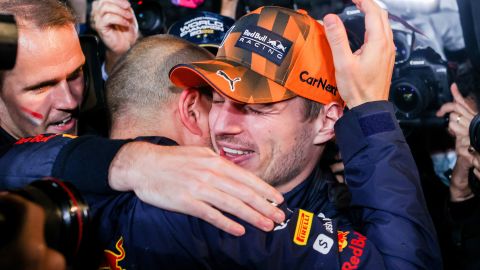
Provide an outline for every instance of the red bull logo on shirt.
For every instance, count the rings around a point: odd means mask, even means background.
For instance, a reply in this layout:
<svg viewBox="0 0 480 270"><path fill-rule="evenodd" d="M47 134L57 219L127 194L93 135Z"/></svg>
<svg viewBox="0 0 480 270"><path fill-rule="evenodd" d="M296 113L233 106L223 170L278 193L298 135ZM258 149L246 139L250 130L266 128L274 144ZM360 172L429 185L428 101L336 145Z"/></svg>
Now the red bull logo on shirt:
<svg viewBox="0 0 480 270"><path fill-rule="evenodd" d="M347 234L348 236L349 232L337 231L338 235L338 240L339 252L342 252L344 248L348 245Z"/></svg>
<svg viewBox="0 0 480 270"><path fill-rule="evenodd" d="M20 145L20 144L31 143L41 143L46 142L55 137L60 136L67 138L74 139L78 137L76 135L64 134L44 134L46 135L40 134L40 135L29 137L21 138L16 141L15 144Z"/></svg>
<svg viewBox="0 0 480 270"><path fill-rule="evenodd" d="M357 269L362 261L361 258L364 252L364 250L366 243L367 238L359 233L354 231L354 235L356 238L351 239L350 243L348 247L351 251L352 255L349 260L343 263L342 266L342 270Z"/></svg>
<svg viewBox="0 0 480 270"><path fill-rule="evenodd" d="M117 252L114 252L110 250L104 250L104 261L99 268L99 269L104 270L123 270L125 269L118 265L125 257L125 251L123 247L123 237L119 237L121 238L116 242L115 247Z"/></svg>

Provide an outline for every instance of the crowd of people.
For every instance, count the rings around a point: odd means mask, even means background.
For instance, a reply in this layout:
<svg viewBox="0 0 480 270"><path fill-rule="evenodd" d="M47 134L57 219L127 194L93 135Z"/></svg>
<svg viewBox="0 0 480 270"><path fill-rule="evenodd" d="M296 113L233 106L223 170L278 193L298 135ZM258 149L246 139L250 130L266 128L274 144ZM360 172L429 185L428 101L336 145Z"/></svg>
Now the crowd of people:
<svg viewBox="0 0 480 270"><path fill-rule="evenodd" d="M204 11L196 17L187 17L173 25L167 33L142 37L134 11L128 0L94 0L88 21L106 48L102 67L106 113L95 116L106 123L109 137L79 132L78 126L92 120L83 118L81 110L88 89L86 61L77 33L77 19L68 6L57 0L0 0L0 13L14 14L18 28L18 52L14 69L0 71L0 191L21 188L42 177L49 176L73 183L88 203L90 219L77 253L71 258L52 248L43 234L45 215L40 207L11 192L0 193L0 211L13 203L21 205L23 226L10 232L5 213L1 215L0 269L259 269L440 269L444 268L477 269L480 262L476 256L480 243L476 233L478 221L478 196L468 183L480 178L480 155L470 144L469 124L478 112L476 94L480 80L473 68L468 72L471 83L451 85L452 100L437 111L437 117L449 116L448 130L455 140L456 163L449 177L449 193L442 198L440 217L433 215L423 177L395 116L395 108L388 100L395 59L395 46L387 12L372 0L352 0L365 17L365 41L359 50L352 52L344 25L336 14L328 14L319 22L305 11L272 6L260 7L236 19L237 0L222 0L221 15ZM338 149L341 171L325 160L333 141ZM21 237L6 237L20 231Z"/></svg>

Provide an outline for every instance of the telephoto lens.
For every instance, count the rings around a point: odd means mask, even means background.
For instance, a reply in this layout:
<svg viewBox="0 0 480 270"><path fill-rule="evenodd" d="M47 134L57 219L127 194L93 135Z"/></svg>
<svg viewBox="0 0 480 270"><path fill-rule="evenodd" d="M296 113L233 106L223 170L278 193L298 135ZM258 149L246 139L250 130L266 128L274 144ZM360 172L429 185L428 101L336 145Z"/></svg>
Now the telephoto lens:
<svg viewBox="0 0 480 270"><path fill-rule="evenodd" d="M73 185L68 182L64 182L54 178L42 178L44 179L35 181L21 189L12 191L11 192L27 199L41 206L45 212L45 238L47 245L63 254L68 263L72 262L78 253L82 240L86 234L86 229L89 218L89 208L87 204Z"/></svg>

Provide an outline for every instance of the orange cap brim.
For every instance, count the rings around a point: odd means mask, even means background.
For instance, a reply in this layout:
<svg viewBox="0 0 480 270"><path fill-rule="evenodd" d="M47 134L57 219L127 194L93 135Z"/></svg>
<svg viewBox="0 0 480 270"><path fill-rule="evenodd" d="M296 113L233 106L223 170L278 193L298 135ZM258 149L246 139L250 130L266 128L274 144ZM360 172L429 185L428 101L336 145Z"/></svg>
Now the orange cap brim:
<svg viewBox="0 0 480 270"><path fill-rule="evenodd" d="M277 83L261 75L242 65L232 61L215 59L213 60L178 65L172 68L169 75L172 82L176 86L184 88L189 87L200 87L209 85L217 91L238 102L245 103L268 103L277 102L295 97L296 94Z"/></svg>

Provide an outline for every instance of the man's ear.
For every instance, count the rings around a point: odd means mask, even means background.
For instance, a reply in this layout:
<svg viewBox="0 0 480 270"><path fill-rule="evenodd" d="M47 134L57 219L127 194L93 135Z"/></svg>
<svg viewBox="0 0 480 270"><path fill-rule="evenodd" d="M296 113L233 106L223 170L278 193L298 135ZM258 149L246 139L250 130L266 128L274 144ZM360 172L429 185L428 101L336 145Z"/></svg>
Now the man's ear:
<svg viewBox="0 0 480 270"><path fill-rule="evenodd" d="M200 121L201 117L208 117L208 115L204 115L205 113L201 103L202 101L200 92L194 88L188 88L183 90L180 97L178 105L181 121L184 126L193 134L197 135L202 136L202 130L200 127Z"/></svg>
<svg viewBox="0 0 480 270"><path fill-rule="evenodd" d="M323 106L320 112L315 121L314 129L315 127L316 133L314 140L314 144L323 144L330 140L335 136L334 131L334 126L336 122L343 114L343 107L338 104L337 102L332 102Z"/></svg>

